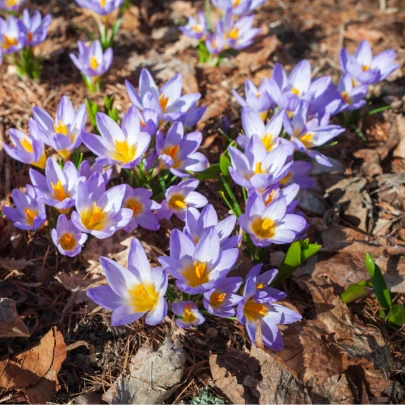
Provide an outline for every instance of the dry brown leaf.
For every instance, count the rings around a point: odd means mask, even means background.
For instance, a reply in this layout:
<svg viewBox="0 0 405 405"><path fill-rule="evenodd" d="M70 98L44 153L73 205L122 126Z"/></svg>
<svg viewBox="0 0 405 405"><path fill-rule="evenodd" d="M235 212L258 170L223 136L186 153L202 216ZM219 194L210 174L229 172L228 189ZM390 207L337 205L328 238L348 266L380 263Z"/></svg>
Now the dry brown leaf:
<svg viewBox="0 0 405 405"><path fill-rule="evenodd" d="M380 31L374 30L370 30L363 27L357 27L353 25L349 25L344 34L345 38L358 42L365 40L369 42L376 43L384 38L384 34Z"/></svg>
<svg viewBox="0 0 405 405"><path fill-rule="evenodd" d="M4 259L0 258L0 268L11 271L16 270L22 270L27 267L30 266L35 266L34 262L32 260L18 259Z"/></svg>
<svg viewBox="0 0 405 405"><path fill-rule="evenodd" d="M16 309L16 305L15 301L9 298L0 298L0 338L23 337L29 337L30 333L27 327L21 319L18 314Z"/></svg>
<svg viewBox="0 0 405 405"><path fill-rule="evenodd" d="M24 352L12 357L7 356L0 358L0 395L10 390L22 391L27 398L30 404L42 404L52 400L55 393L59 388L57 376L62 364L66 358L66 346L62 335L54 326L41 340L37 345Z"/></svg>

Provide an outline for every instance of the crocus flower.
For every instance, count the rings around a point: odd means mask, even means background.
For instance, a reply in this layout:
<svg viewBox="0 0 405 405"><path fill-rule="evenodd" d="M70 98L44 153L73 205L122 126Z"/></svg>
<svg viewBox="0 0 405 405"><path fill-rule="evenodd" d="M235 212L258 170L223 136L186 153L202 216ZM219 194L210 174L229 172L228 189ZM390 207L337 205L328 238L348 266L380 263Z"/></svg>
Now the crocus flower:
<svg viewBox="0 0 405 405"><path fill-rule="evenodd" d="M141 131L140 119L134 107L131 107L123 118L121 127L111 118L107 115L103 113L97 113L96 118L96 122L101 136L89 133L83 133L83 141L88 148L100 158L111 163L120 163L123 168L132 168L140 162L146 149L148 148L151 138L149 134Z"/></svg>
<svg viewBox="0 0 405 405"><path fill-rule="evenodd" d="M254 21L254 14L250 15L244 16L235 22L231 11L227 11L222 21L220 21L217 27L217 31L223 36L225 49L235 49L240 50L250 46L254 42L254 38L260 33L261 29L259 28L252 28Z"/></svg>
<svg viewBox="0 0 405 405"><path fill-rule="evenodd" d="M230 157L231 157L232 167L229 167L229 172L235 183L243 187L248 188L262 189L266 188L282 179L288 172L293 162L288 162L289 157L292 155L294 148L291 144L281 144L275 149L267 153L262 141L258 136L254 135L251 138L246 148L244 153L233 147L229 147Z"/></svg>
<svg viewBox="0 0 405 405"><path fill-rule="evenodd" d="M170 235L170 256L163 256L158 258L161 265L170 275L176 279L177 286L183 291L190 294L198 294L213 288L219 280L223 278L230 272L238 257L239 253L238 249L234 248L221 251L219 237L215 229L211 229L207 231L196 245L184 234L175 228Z"/></svg>
<svg viewBox="0 0 405 405"><path fill-rule="evenodd" d="M274 107L274 102L268 93L268 89L269 79L266 78L261 81L258 88L249 80L245 80L245 99L238 94L234 89L233 94L238 103L243 107L247 107L258 113L263 121L267 118L268 111Z"/></svg>
<svg viewBox="0 0 405 405"><path fill-rule="evenodd" d="M82 247L88 238L87 234L83 233L74 225L72 221L67 218L63 213L58 218L56 226L56 229L52 229L51 234L52 239L61 254L67 256L74 257L81 253Z"/></svg>
<svg viewBox="0 0 405 405"><path fill-rule="evenodd" d="M225 41L223 33L219 27L220 22L218 22L216 30L214 33L209 33L205 42L207 49L211 55L218 55L223 51L225 50Z"/></svg>
<svg viewBox="0 0 405 405"><path fill-rule="evenodd" d="M126 185L125 195L123 201L123 207L131 209L133 213L132 219L124 229L128 232L131 232L139 226L146 229L154 231L158 230L160 226L156 215L154 211L160 208L161 205L151 199L153 192L148 190L145 188L131 188L130 186Z"/></svg>
<svg viewBox="0 0 405 405"><path fill-rule="evenodd" d="M194 102L187 113L182 117L180 121L184 124L185 127L192 127L196 125L200 120L204 114L207 108L206 106L196 107L197 103L195 102Z"/></svg>
<svg viewBox="0 0 405 405"><path fill-rule="evenodd" d="M167 304L164 298L167 288L168 280L166 272L158 267L152 269L142 246L138 239L133 239L130 246L128 260L128 269L116 262L106 257L100 257L100 263L103 269L109 286L101 286L90 289L87 292L88 297L101 306L113 311L111 322L113 326L119 326L129 324L135 322L146 314L145 322L149 325L155 325L161 323L167 314Z"/></svg>
<svg viewBox="0 0 405 405"><path fill-rule="evenodd" d="M36 128L36 124L34 120L30 118L29 123L29 136L18 130L13 128L9 130L9 136L13 146L10 146L4 143L3 145L4 149L9 156L18 161L44 169L46 162L46 155L44 149L44 145L41 138L38 134L38 130Z"/></svg>
<svg viewBox="0 0 405 405"><path fill-rule="evenodd" d="M394 63L396 55L395 50L386 50L378 54L373 57L371 47L367 41L363 40L360 43L354 55L350 55L346 49L342 49L340 55L340 62L343 72L350 74L354 80L362 84L372 84L383 80L399 67L400 65Z"/></svg>
<svg viewBox="0 0 405 405"><path fill-rule="evenodd" d="M33 115L43 139L44 143L50 146L58 152L64 159L68 159L74 149L78 147L82 141L82 133L84 129L87 115L86 112L86 107L84 104L80 105L76 112L71 101L67 96L62 96L57 108L55 120L44 110L38 107L33 107Z"/></svg>
<svg viewBox="0 0 405 405"><path fill-rule="evenodd" d="M368 90L368 85L361 85L353 86L353 80L350 74L346 73L342 77L338 83L337 90L341 98L341 102L339 107L336 112L337 113L344 110L354 110L359 109L366 104L365 96L366 97Z"/></svg>
<svg viewBox="0 0 405 405"><path fill-rule="evenodd" d="M299 185L300 189L304 190L313 188L315 185L315 181L310 177L306 174L311 170L312 166L311 163L304 161L294 161L293 165L292 165L290 170L284 178L279 182L283 186L287 186L295 183Z"/></svg>
<svg viewBox="0 0 405 405"><path fill-rule="evenodd" d="M33 169L30 169L29 173L32 184L36 189L38 194L45 204L54 207L61 212L67 212L75 203L76 190L79 177L76 167L71 161L65 163L63 170L53 158L49 157L46 162L45 171L45 176Z"/></svg>
<svg viewBox="0 0 405 405"><path fill-rule="evenodd" d="M220 9L226 11L228 11L235 15L240 15L245 13L251 10L252 2L252 0L211 0L213 5L214 5Z"/></svg>
<svg viewBox="0 0 405 405"><path fill-rule="evenodd" d="M315 118L308 120L308 110L309 104L306 100L302 100L298 106L291 121L287 118L284 122L286 132L290 135L290 139L294 144L297 150L305 153L310 157L315 159L319 164L330 167L331 165L327 157L317 151L308 149L323 145L346 130L338 125L325 125L322 121L328 121L329 117L327 116L322 119Z"/></svg>
<svg viewBox="0 0 405 405"><path fill-rule="evenodd" d="M290 243L294 241L297 234L305 228L306 224L305 218L299 215L287 213L287 203L285 197L281 197L271 202L266 206L263 197L257 193L252 193L249 197L246 204L246 212L239 217L238 221L243 230L250 235L253 243L257 246L262 247L266 247L272 244L279 244Z"/></svg>
<svg viewBox="0 0 405 405"><path fill-rule="evenodd" d="M155 110L149 109L144 109L143 111L139 111L139 110L135 108L135 110L139 117L140 121L141 128L143 132L147 132L152 137L156 134L159 124L159 118L158 114Z"/></svg>
<svg viewBox="0 0 405 405"><path fill-rule="evenodd" d="M191 175L185 171L197 172L204 171L209 167L209 163L206 157L201 152L196 152L202 141L202 134L199 132L194 132L184 135L184 128L182 122L175 122L169 130L166 136L161 132L159 131L156 136L156 150L161 159L161 167L169 169L176 176L184 178Z"/></svg>
<svg viewBox="0 0 405 405"><path fill-rule="evenodd" d="M90 10L97 14L105 16L111 13L115 10L119 8L123 4L124 0L76 0L79 6Z"/></svg>
<svg viewBox="0 0 405 405"><path fill-rule="evenodd" d="M0 0L0 9L1 9L9 11L17 11L24 2L26 0Z"/></svg>
<svg viewBox="0 0 405 405"><path fill-rule="evenodd" d="M217 282L214 288L205 292L204 293L204 297L203 304L206 310L212 314L225 318L235 316L235 311L234 306L239 304L244 298L236 294L242 283L242 279L239 277L231 277L229 278L225 278Z"/></svg>
<svg viewBox="0 0 405 405"><path fill-rule="evenodd" d="M98 173L102 174L104 181L106 185L110 180L112 175L112 170L111 168L106 170L104 170L104 165L101 163L96 161L92 166L90 166L90 162L87 160L83 160L78 170L78 173L80 177L84 177L87 181L94 173Z"/></svg>
<svg viewBox="0 0 405 405"><path fill-rule="evenodd" d="M103 75L108 71L111 66L113 59L113 52L112 48L108 48L103 53L102 47L100 41L96 40L87 47L82 41L78 41L78 45L79 55L77 56L73 54L69 55L72 61L81 72L84 76L91 77L99 77Z"/></svg>
<svg viewBox="0 0 405 405"><path fill-rule="evenodd" d="M238 305L237 316L240 323L246 325L246 329L249 337L253 345L255 345L256 332L257 328L257 322L260 322L262 338L264 345L274 350L281 350L284 346L281 334L277 326L279 324L287 324L295 322L302 319L301 315L290 309L275 303L279 298L279 295L268 294L257 289L257 276L247 278L244 289L244 300Z"/></svg>
<svg viewBox="0 0 405 405"><path fill-rule="evenodd" d="M23 47L22 33L21 33L18 22L18 19L11 15L5 20L0 17L0 48L2 49L2 53L6 55L20 51Z"/></svg>
<svg viewBox="0 0 405 405"><path fill-rule="evenodd" d="M22 18L18 22L20 31L22 36L22 40L25 46L33 46L37 45L45 40L47 35L47 30L52 21L51 15L47 14L43 19L38 9L34 13L32 17L30 16L28 8L23 11Z"/></svg>
<svg viewBox="0 0 405 405"><path fill-rule="evenodd" d="M284 292L269 286L277 275L278 271L277 269L273 269L263 272L265 273L260 274L263 264L257 264L250 270L247 276L247 279L254 279L256 283L256 287L258 294L262 296L264 293L268 295L273 297L276 301L284 299L287 295Z"/></svg>
<svg viewBox="0 0 405 405"><path fill-rule="evenodd" d="M182 76L179 72L173 78L167 81L159 90L152 76L146 68L142 69L139 81L139 91L138 93L129 81L125 82L128 95L135 107L141 111L147 108L154 110L159 114L159 119L170 121L174 121L181 120L195 103L201 97L201 93L196 93L181 95L182 89Z"/></svg>
<svg viewBox="0 0 405 405"><path fill-rule="evenodd" d="M269 152L276 148L281 143L288 143L288 141L279 137L283 126L285 111L283 110L278 111L269 121L265 126L260 116L253 110L248 107L243 108L241 117L243 130L244 130L244 135L240 135L237 139L238 144L244 148L248 145L249 140L254 136L258 136L261 140L265 149Z"/></svg>
<svg viewBox="0 0 405 405"><path fill-rule="evenodd" d="M264 191L261 195L266 206L270 204L273 201L281 197L285 197L287 207L286 212L288 213L292 213L298 204L298 200L295 200L300 188L298 184L293 183L281 189L278 184L270 186L269 188ZM249 190L249 196L257 191Z"/></svg>
<svg viewBox="0 0 405 405"><path fill-rule="evenodd" d="M240 235L229 237L234 229L236 222L236 216L231 215L219 222L217 214L213 205L207 204L200 213L197 209L193 208L187 209L185 220L185 226L183 230L184 234L188 236L192 240L194 244L197 244L201 238L209 229L214 228L217 232L220 242L220 246L221 250L233 248L242 240Z"/></svg>
<svg viewBox="0 0 405 405"><path fill-rule="evenodd" d="M167 189L165 195L165 200L162 201L160 210L157 213L158 219L170 219L173 214L177 216L181 220L185 221L186 212L189 207L199 208L204 207L209 201L201 194L195 191L199 184L199 181L195 179L189 179L183 181L178 184Z"/></svg>
<svg viewBox="0 0 405 405"><path fill-rule="evenodd" d="M17 189L12 190L12 195L15 207L11 207L3 206L3 212L10 220L14 222L15 227L22 230L33 230L38 229L43 225L46 220L46 213L44 203L39 199L35 189L31 186L27 184L25 193Z"/></svg>
<svg viewBox="0 0 405 405"><path fill-rule="evenodd" d="M181 301L172 304L172 311L181 318L176 319L176 326L183 328L188 328L192 326L196 326L201 324L206 320L203 316L198 310L196 303L189 301Z"/></svg>
<svg viewBox="0 0 405 405"><path fill-rule="evenodd" d="M207 34L208 30L208 26L207 21L203 12L199 11L197 18L190 16L187 25L180 27L181 32L190 38L194 38L199 40L203 40Z"/></svg>
<svg viewBox="0 0 405 405"><path fill-rule="evenodd" d="M131 221L133 214L133 210L126 208L121 208L126 189L124 184L113 187L105 192L105 183L101 173L95 173L86 181L78 181L75 203L77 212L73 212L71 218L75 226L83 232L91 234L99 239L103 239L111 236L118 230L123 228Z"/></svg>

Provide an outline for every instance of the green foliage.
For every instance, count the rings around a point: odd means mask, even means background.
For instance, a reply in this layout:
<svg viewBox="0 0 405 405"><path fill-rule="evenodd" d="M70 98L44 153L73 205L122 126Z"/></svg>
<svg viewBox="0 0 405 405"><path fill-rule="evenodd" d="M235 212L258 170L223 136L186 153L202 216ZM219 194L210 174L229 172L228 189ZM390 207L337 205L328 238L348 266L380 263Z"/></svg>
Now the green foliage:
<svg viewBox="0 0 405 405"><path fill-rule="evenodd" d="M373 293L374 287L372 283L367 281L360 281L360 282L348 286L348 288L341 294L341 298L343 302L347 304L367 297Z"/></svg>
<svg viewBox="0 0 405 405"><path fill-rule="evenodd" d="M224 404L223 400L217 397L210 393L209 388L205 387L200 390L199 395L200 396L193 397L190 402L190 404Z"/></svg>
<svg viewBox="0 0 405 405"><path fill-rule="evenodd" d="M282 262L279 267L279 271L276 277L272 283L272 287L278 284L282 281L288 279L296 270L299 267L312 256L316 254L320 249L322 245L314 244L310 243L309 239L295 241L291 244Z"/></svg>
<svg viewBox="0 0 405 405"><path fill-rule="evenodd" d="M204 171L196 173L193 173L193 177L197 178L199 181L203 181L209 179L216 179L220 171L220 164L216 163L212 164L211 164L209 168Z"/></svg>
<svg viewBox="0 0 405 405"><path fill-rule="evenodd" d="M18 53L14 55L14 62L17 68L17 73L20 78L23 79L27 76L35 80L38 80L40 76L40 60L34 55L32 47L28 47L23 49Z"/></svg>
<svg viewBox="0 0 405 405"><path fill-rule="evenodd" d="M100 110L98 105L92 101L88 99L86 99L86 106L88 115L94 131L98 134L99 133L97 128L96 119L96 115Z"/></svg>
<svg viewBox="0 0 405 405"><path fill-rule="evenodd" d="M231 166L231 162L229 158L224 154L226 153L222 153L220 156L219 165L221 173L226 177L229 177L229 166Z"/></svg>
<svg viewBox="0 0 405 405"><path fill-rule="evenodd" d="M118 122L120 118L119 115L118 110L114 107L113 107L115 96L113 95L106 95L104 98L104 112L111 118L116 122Z"/></svg>

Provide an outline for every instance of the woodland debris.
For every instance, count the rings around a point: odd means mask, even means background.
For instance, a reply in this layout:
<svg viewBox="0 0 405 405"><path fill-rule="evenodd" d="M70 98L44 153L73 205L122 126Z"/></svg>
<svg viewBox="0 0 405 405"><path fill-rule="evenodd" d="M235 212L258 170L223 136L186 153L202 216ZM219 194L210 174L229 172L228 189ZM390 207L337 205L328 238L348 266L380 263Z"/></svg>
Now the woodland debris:
<svg viewBox="0 0 405 405"><path fill-rule="evenodd" d="M30 333L27 327L19 316L16 309L16 305L15 301L9 298L0 298L0 338L25 337L29 337Z"/></svg>

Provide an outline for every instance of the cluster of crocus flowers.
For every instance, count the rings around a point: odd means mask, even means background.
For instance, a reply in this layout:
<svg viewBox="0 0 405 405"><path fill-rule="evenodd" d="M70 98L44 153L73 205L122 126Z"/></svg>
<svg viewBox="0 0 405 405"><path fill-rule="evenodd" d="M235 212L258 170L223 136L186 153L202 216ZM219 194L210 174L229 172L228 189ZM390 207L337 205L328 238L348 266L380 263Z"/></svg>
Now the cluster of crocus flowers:
<svg viewBox="0 0 405 405"><path fill-rule="evenodd" d="M197 18L190 17L186 26L180 28L184 35L199 40L201 45L210 56L214 55L218 56L223 55L231 50L241 50L246 48L253 44L255 38L260 32L260 28L253 28L254 20L254 16L253 11L262 4L264 0L253 1L249 0L211 0L212 4L222 11L222 18L217 22L215 29L211 29L211 23L202 12L198 12ZM200 52L200 61L205 62L209 60ZM218 57L215 61L219 61Z"/></svg>
<svg viewBox="0 0 405 405"><path fill-rule="evenodd" d="M10 12L14 12L18 11L25 1L26 0L0 0L0 9L5 10Z"/></svg>

